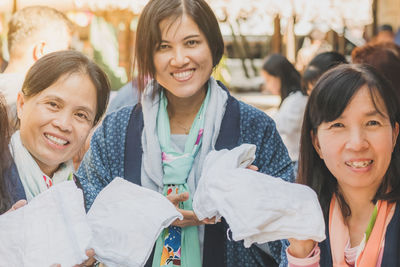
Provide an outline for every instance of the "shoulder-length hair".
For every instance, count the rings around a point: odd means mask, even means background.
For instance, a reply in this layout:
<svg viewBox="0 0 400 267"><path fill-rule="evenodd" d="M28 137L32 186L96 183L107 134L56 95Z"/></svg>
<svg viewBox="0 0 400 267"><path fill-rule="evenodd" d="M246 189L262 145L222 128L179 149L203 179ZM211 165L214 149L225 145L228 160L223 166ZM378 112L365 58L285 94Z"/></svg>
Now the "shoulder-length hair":
<svg viewBox="0 0 400 267"><path fill-rule="evenodd" d="M10 194L9 189L6 182L6 173L10 167L11 163L11 155L9 151L8 145L10 138L10 127L8 118L7 113L7 107L4 98L0 92L0 215L9 209L11 205L11 198Z"/></svg>
<svg viewBox="0 0 400 267"><path fill-rule="evenodd" d="M23 94L28 97L33 96L48 88L64 75L67 75L75 73L81 73L87 75L89 77L96 89L97 105L96 116L95 114L94 125L98 122L106 110L108 102L110 90L110 84L106 74L99 66L83 54L77 51L67 50L69 51L60 51L47 54L38 60L29 70L25 78L22 88Z"/></svg>
<svg viewBox="0 0 400 267"><path fill-rule="evenodd" d="M139 91L143 92L147 79L155 77L155 68L153 60L154 53L161 42L160 22L167 18L177 19L185 14L192 18L207 39L208 45L211 51L214 67L219 63L224 51L224 45L222 36L217 19L208 4L203 0L150 0L141 13L138 23L135 46L135 55L134 66L138 72L137 78Z"/></svg>
<svg viewBox="0 0 400 267"><path fill-rule="evenodd" d="M262 69L271 75L280 78L281 84L280 96L282 101L289 95L293 92L297 91L301 91L301 78L300 74L290 62L283 56L279 54L272 54L265 59Z"/></svg>
<svg viewBox="0 0 400 267"><path fill-rule="evenodd" d="M344 217L350 216L351 211L348 205L339 191L336 178L333 176L317 153L312 142L312 134L316 136L318 126L324 122L330 122L338 118L343 112L353 97L363 86L367 86L371 96L374 105L378 112L383 113L376 104L378 99L382 99L387 111L391 125L394 128L396 123L400 123L400 101L396 92L389 82L378 73L373 67L365 65L360 65L342 64L328 71L319 79L310 96L305 111L301 135L300 147L299 166L297 182L307 185L314 189L319 197L320 203L326 217L329 212L329 206L333 193L337 196ZM382 183L377 191L373 200L374 202L380 199L391 201L396 201L400 200L400 162L399 137L397 137L396 144L392 155L390 164L386 172Z"/></svg>

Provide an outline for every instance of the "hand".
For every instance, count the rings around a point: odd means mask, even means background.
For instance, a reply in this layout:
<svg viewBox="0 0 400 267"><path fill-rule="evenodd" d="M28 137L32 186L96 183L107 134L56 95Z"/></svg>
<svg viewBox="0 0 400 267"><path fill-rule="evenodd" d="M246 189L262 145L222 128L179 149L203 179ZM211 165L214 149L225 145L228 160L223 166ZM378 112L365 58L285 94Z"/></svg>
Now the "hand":
<svg viewBox="0 0 400 267"><path fill-rule="evenodd" d="M251 170L258 171L259 170L257 166L253 165L250 165L246 168Z"/></svg>
<svg viewBox="0 0 400 267"><path fill-rule="evenodd" d="M25 200L20 200L18 201L13 205L12 206L6 213L16 210L26 205L27 203L27 201Z"/></svg>
<svg viewBox="0 0 400 267"><path fill-rule="evenodd" d="M96 263L96 259L94 258L95 254L95 251L92 249L88 249L87 251L86 249L86 254L88 257L88 259L82 263L78 265L73 266L75 267L87 267L92 266Z"/></svg>
<svg viewBox="0 0 400 267"><path fill-rule="evenodd" d="M61 264L53 264L49 267L61 267Z"/></svg>
<svg viewBox="0 0 400 267"><path fill-rule="evenodd" d="M310 239L308 240L302 240L292 239L293 238L289 239L290 245L288 248L288 252L294 257L299 258L306 258L311 252L314 248L316 244L316 241Z"/></svg>
<svg viewBox="0 0 400 267"><path fill-rule="evenodd" d="M210 219L207 218L201 221L199 220L193 211L189 210L184 210L179 208L179 203L185 201L189 199L189 194L190 193L186 192L185 193L177 194L173 195L171 194L167 196L167 198L176 208L183 216L183 220L177 219L171 224L174 226L182 227L191 226L196 226L204 224L215 224L215 217L214 217Z"/></svg>

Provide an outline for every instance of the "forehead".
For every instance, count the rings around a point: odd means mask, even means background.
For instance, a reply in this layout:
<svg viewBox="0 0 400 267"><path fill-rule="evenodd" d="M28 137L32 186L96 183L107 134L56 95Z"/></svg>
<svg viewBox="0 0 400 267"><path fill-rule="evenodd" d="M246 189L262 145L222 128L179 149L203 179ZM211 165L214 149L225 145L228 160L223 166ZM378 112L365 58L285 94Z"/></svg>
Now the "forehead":
<svg viewBox="0 0 400 267"><path fill-rule="evenodd" d="M353 96L346 107L343 113L352 109L357 109L358 113L363 113L363 111L368 112L374 110L378 111L379 114L383 115L388 113L387 108L383 99L379 92L375 87L370 89L367 85L363 85Z"/></svg>
<svg viewBox="0 0 400 267"><path fill-rule="evenodd" d="M184 38L188 35L192 35L195 34L199 35L203 35L203 34L194 20L190 16L183 14L184 15L170 17L165 19L160 22L159 26L162 39L175 39Z"/></svg>

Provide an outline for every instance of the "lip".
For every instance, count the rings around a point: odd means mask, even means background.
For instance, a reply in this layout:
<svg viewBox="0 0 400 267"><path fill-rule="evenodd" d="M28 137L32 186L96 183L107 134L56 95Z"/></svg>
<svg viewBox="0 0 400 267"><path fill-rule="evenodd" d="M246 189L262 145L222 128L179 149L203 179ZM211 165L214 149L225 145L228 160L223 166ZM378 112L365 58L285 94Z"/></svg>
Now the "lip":
<svg viewBox="0 0 400 267"><path fill-rule="evenodd" d="M70 141L66 138L63 136L56 134L48 132L45 132L43 135L44 138L47 144L49 144L49 146L55 149L61 150L64 149L70 145ZM46 135L50 135L55 137L59 139L61 139L67 142L65 145L61 145L56 143L49 139Z"/></svg>
<svg viewBox="0 0 400 267"><path fill-rule="evenodd" d="M193 77L194 73L197 70L194 68L187 68L182 70L176 71L174 71L170 73L173 79L179 82L185 82L189 80Z"/></svg>
<svg viewBox="0 0 400 267"><path fill-rule="evenodd" d="M361 158L359 159L354 159L348 160L344 162L346 167L347 167L351 170L355 172L365 172L369 171L372 167L375 161L369 158ZM370 162L369 164L364 167L355 167L348 164L352 162Z"/></svg>

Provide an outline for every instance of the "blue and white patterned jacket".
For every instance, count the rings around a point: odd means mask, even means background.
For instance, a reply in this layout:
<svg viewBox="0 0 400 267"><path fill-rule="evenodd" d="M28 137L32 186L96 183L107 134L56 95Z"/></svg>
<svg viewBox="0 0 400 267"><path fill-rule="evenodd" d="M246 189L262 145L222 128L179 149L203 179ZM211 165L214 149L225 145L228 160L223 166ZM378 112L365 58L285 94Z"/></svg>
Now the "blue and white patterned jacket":
<svg viewBox="0 0 400 267"><path fill-rule="evenodd" d="M107 116L92 137L91 145L82 162L76 176L84 192L86 209L90 208L98 193L115 177L122 177L140 185L141 162L142 158L141 137L143 126L143 118L140 103L134 107L125 107ZM228 102L215 148L219 150L225 148L231 149L243 143L249 143L257 145L256 158L253 164L257 166L260 172L292 182L294 178L293 167L287 151L276 129L274 121L263 112L257 109L237 100L228 94ZM256 246L245 249L242 242L229 241L226 236L227 225L224 221L215 225L206 225L205 232L203 262L203 266L227 267L260 266L277 266L276 261L281 266L287 266L286 256L284 252L286 242L277 241L268 243L269 256ZM220 86L227 91L221 83Z"/></svg>

